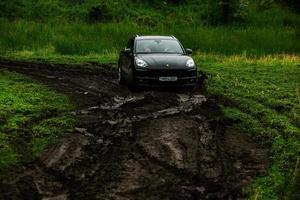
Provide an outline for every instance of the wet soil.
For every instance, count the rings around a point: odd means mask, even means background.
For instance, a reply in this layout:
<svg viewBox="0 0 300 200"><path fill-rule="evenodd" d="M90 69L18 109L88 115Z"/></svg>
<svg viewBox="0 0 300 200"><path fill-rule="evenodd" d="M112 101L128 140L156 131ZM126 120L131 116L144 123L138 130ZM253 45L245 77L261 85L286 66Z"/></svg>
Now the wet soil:
<svg viewBox="0 0 300 200"><path fill-rule="evenodd" d="M268 149L254 142L249 136L226 128L226 124L214 98L204 95L199 88L194 91L174 90L146 90L135 93L131 93L125 86L118 86L116 76L116 70L109 65L95 66L97 70L85 69L72 66L53 65L40 63L29 63L5 61L0 61L0 68L19 72L30 76L55 89L68 95L77 108L74 113L79 120L73 134L66 137L58 144L50 148L36 161L20 168L10 174L0 182L0 199L36 199L53 200L76 199L115 199L119 200L140 199L244 199L248 196L243 192L243 188L253 181L258 174L265 172L269 165Z"/></svg>

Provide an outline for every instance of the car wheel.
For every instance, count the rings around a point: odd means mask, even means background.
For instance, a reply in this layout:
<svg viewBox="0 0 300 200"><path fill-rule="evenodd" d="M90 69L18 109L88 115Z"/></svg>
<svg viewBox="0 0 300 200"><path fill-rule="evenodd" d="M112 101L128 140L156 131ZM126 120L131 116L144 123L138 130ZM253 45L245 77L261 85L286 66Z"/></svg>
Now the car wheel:
<svg viewBox="0 0 300 200"><path fill-rule="evenodd" d="M118 81L119 85L124 85L125 81L125 80L121 71L121 69L122 68L118 67Z"/></svg>
<svg viewBox="0 0 300 200"><path fill-rule="evenodd" d="M196 90L196 86L189 86L185 89L190 92L194 92Z"/></svg>
<svg viewBox="0 0 300 200"><path fill-rule="evenodd" d="M134 91L136 91L137 90L136 79L132 68L130 68L128 74L128 75L127 83L129 90Z"/></svg>

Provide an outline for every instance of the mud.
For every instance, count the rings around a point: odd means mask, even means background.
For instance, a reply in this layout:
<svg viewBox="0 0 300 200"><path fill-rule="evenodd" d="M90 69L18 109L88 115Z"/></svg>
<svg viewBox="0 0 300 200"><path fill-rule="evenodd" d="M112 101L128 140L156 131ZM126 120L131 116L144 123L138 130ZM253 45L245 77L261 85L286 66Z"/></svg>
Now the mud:
<svg viewBox="0 0 300 200"><path fill-rule="evenodd" d="M82 199L116 199L120 200L141 199L247 199L247 194L243 192L243 188L251 183L259 173L265 172L269 165L268 150L256 143L246 134L238 133L226 128L226 124L218 107L216 100L203 94L199 88L192 92L182 90L172 91L147 90L136 93L129 92L126 87L117 85L116 71L109 66L97 66L95 71L71 66L49 65L49 64L0 61L0 68L19 72L30 76L53 88L70 96L77 109L73 113L79 119L73 134L65 138L58 144L50 148L36 161L20 168L10 174L1 181L0 198L5 199L42 199L47 200Z"/></svg>

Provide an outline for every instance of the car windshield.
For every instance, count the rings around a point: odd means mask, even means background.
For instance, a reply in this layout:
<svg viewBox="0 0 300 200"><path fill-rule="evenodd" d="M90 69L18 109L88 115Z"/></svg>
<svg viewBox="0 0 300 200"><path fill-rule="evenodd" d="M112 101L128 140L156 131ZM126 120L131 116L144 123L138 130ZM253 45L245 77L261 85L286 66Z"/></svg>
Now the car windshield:
<svg viewBox="0 0 300 200"><path fill-rule="evenodd" d="M181 46L178 41L174 40L166 39L146 39L144 40L137 40L136 45L136 53L168 53L183 54L183 51Z"/></svg>

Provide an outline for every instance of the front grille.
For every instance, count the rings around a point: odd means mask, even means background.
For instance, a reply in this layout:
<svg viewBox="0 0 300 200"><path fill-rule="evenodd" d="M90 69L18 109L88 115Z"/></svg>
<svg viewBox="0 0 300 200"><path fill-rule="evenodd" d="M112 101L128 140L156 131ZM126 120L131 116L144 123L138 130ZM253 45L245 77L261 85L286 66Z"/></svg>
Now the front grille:
<svg viewBox="0 0 300 200"><path fill-rule="evenodd" d="M172 69L165 69L159 70L155 69L147 69L147 71L136 71L136 77L139 85L150 86L170 86L191 85L195 85L197 82L197 72L196 70ZM178 81L159 81L159 77L163 77L161 76L171 77L169 76L174 76L178 77Z"/></svg>
<svg viewBox="0 0 300 200"><path fill-rule="evenodd" d="M156 69L150 69L146 71L137 71L137 76L142 77L154 77L152 78L163 76L177 76L178 78L183 77L191 77L196 76L196 70L192 70L176 69L164 69L160 70Z"/></svg>
<svg viewBox="0 0 300 200"><path fill-rule="evenodd" d="M178 79L177 81L171 82L173 81L168 82L164 82L160 81L157 79L138 79L138 84L144 86L178 86L191 85L195 85L197 83L197 79L195 78L191 78L187 79Z"/></svg>

